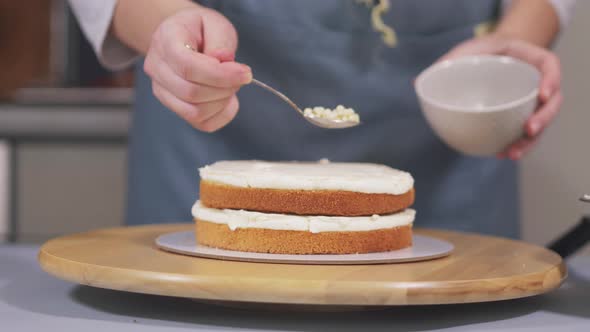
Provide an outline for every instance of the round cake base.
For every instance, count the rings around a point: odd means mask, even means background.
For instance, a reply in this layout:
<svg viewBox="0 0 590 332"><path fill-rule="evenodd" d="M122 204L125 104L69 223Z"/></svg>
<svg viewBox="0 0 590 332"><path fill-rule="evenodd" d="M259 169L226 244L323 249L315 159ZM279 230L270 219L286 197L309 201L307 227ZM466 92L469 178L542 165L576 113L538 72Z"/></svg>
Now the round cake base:
<svg viewBox="0 0 590 332"><path fill-rule="evenodd" d="M251 228L231 230L227 225L214 223L202 220L196 220L196 239L199 244L217 248L239 251L282 254L347 254L391 251L408 247L412 245L412 227L409 225L392 228L369 231L349 232L327 232L313 233L305 231L299 231L264 229Z"/></svg>
<svg viewBox="0 0 590 332"><path fill-rule="evenodd" d="M208 258L220 260L277 264L326 265L361 265L386 264L416 262L442 258L451 254L453 250L453 245L447 241L427 236L412 234L412 246L403 249L381 252L357 254L278 254L237 251L211 247L199 244L196 240L194 231L185 231L162 234L155 239L156 246L164 251L202 258Z"/></svg>

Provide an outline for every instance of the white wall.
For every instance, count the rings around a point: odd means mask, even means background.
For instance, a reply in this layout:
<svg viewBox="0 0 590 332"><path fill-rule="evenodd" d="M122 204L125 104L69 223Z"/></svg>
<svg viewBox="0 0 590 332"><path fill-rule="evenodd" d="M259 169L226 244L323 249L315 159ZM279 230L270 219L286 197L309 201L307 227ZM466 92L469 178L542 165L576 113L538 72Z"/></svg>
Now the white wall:
<svg viewBox="0 0 590 332"><path fill-rule="evenodd" d="M526 240L540 244L545 244L576 223L583 213L590 214L590 203L582 203L577 200L582 193L590 193L590 129L590 1L579 0L571 24L557 44L556 49L561 59L563 68L563 80L562 85L565 100L562 112L558 118L545 133L536 149L526 157L522 164L521 172L523 216L523 235ZM590 247L584 251L590 254Z"/></svg>

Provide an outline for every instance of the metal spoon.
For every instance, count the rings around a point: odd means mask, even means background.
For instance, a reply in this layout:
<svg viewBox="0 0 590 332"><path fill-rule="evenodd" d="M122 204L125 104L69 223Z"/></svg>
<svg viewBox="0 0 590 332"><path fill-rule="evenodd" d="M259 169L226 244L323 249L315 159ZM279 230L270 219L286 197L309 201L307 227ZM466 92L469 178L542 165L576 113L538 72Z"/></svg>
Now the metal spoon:
<svg viewBox="0 0 590 332"><path fill-rule="evenodd" d="M324 128L332 129L336 129L347 128L356 126L360 124L360 122L351 121L335 119L329 119L317 117L312 114L307 114L285 95L277 90L258 80L253 78L252 83L269 91L280 98L294 109L301 115L309 122L317 126Z"/></svg>
<svg viewBox="0 0 590 332"><path fill-rule="evenodd" d="M586 202L590 202L590 194L584 194L581 198L580 196L580 201Z"/></svg>
<svg viewBox="0 0 590 332"><path fill-rule="evenodd" d="M342 120L334 119L329 119L321 118L317 117L312 114L306 115L302 109L301 109L292 101L285 95L277 90L260 81L253 78L251 83L252 83L269 91L277 96L287 103L309 122L317 126L324 128L332 129L336 129L347 128L356 126L360 124L360 122ZM190 50L195 51L197 50L194 47L187 43L185 43L185 47Z"/></svg>

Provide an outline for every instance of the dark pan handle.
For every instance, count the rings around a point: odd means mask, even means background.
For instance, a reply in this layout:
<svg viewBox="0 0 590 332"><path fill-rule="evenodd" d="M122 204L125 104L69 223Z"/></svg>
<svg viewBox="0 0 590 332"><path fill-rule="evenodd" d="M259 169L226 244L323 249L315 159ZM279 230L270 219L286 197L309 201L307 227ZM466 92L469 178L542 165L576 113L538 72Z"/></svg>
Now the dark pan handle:
<svg viewBox="0 0 590 332"><path fill-rule="evenodd" d="M564 258L569 256L586 245L590 239L590 216L584 216L577 225L576 225L560 237L548 245L548 248L554 251L560 255Z"/></svg>

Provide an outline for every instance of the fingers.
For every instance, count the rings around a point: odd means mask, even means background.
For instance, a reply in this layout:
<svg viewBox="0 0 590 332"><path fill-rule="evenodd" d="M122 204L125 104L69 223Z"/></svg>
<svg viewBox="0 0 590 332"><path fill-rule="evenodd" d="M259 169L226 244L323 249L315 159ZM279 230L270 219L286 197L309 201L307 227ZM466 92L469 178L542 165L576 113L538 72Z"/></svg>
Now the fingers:
<svg viewBox="0 0 590 332"><path fill-rule="evenodd" d="M157 63L159 64L149 65L150 75L154 81L167 90L173 92L174 95L185 102L196 104L210 102L229 98L237 92L238 88L218 88L186 81L175 73L168 65L162 62Z"/></svg>
<svg viewBox="0 0 590 332"><path fill-rule="evenodd" d="M534 137L538 135L546 128L559 112L563 101L563 97L561 92L557 90L557 93L552 96L549 101L542 105L540 109L533 114L527 121L525 125L525 131L530 137Z"/></svg>
<svg viewBox="0 0 590 332"><path fill-rule="evenodd" d="M547 102L554 94L561 89L561 67L559 59L554 53L548 52L541 65L542 80L540 86L540 97L543 102Z"/></svg>
<svg viewBox="0 0 590 332"><path fill-rule="evenodd" d="M559 112L563 99L561 92L558 92L535 113L531 116L525 125L525 131L529 137L521 139L514 143L503 152L496 156L501 159L507 157L513 160L519 160L537 143L543 131L555 117Z"/></svg>
<svg viewBox="0 0 590 332"><path fill-rule="evenodd" d="M503 152L498 155L498 158L502 158L507 157L513 160L518 160L522 158L537 142L540 136L537 136L533 138L523 138L514 143Z"/></svg>
<svg viewBox="0 0 590 332"><path fill-rule="evenodd" d="M213 87L188 81L182 78L175 72L154 53L151 53L146 59L144 67L146 71L152 78L153 93L162 103L165 106L176 113L195 128L209 132L215 131L224 126L235 117L239 105L235 94L239 87L221 88Z"/></svg>
<svg viewBox="0 0 590 332"><path fill-rule="evenodd" d="M179 115L183 119L191 124L194 128L209 132L215 131L224 126L232 120L238 110L237 97L234 95L228 98L207 103L193 104L187 102L180 99L156 82L152 82L152 87L154 95L159 99L162 104Z"/></svg>
<svg viewBox="0 0 590 332"><path fill-rule="evenodd" d="M175 31L167 31L166 35L173 40L181 39L200 52L217 59L221 62L234 61L238 42L237 33L230 21L217 11L202 7L196 11L187 11L179 12L176 16L171 18L170 21L175 21L163 27L169 30Z"/></svg>
<svg viewBox="0 0 590 332"><path fill-rule="evenodd" d="M451 49L451 50L436 61L437 62L460 57L464 56L486 54L503 54L507 47L507 42L498 38L490 37L483 38L478 38L467 41L462 43Z"/></svg>
<svg viewBox="0 0 590 332"><path fill-rule="evenodd" d="M224 17L215 11L210 11L208 15L203 15L203 54L214 57L222 62L233 61L234 59L238 44L238 39L236 31L232 24Z"/></svg>
<svg viewBox="0 0 590 332"><path fill-rule="evenodd" d="M504 54L515 57L535 66L541 73L542 78L540 85L540 99L544 102L548 101L556 91L560 91L561 81L561 67L559 59L554 53L544 48L520 41L512 41L509 44Z"/></svg>
<svg viewBox="0 0 590 332"><path fill-rule="evenodd" d="M169 65L172 70L179 76L188 81L215 87L237 87L250 82L252 77L251 69L247 66L233 61L222 62L218 59L190 49L186 47L187 43L191 43L191 39L183 25L177 24L175 25L162 27L157 33L148 52L148 57L153 54L157 58ZM233 51L221 51L217 54L226 59L233 55ZM188 45L194 48L198 45Z"/></svg>
<svg viewBox="0 0 590 332"><path fill-rule="evenodd" d="M188 81L196 83L204 84L209 86L226 88L237 87L249 83L252 78L252 71L248 66L234 62L226 62L220 63L217 59L188 49L181 43L178 45L169 45L169 49L165 51L164 58L170 66L179 76Z"/></svg>
<svg viewBox="0 0 590 332"><path fill-rule="evenodd" d="M215 49L217 50L213 50L209 51L207 55L208 55L217 59L221 62L235 61L235 53L227 50L228 49Z"/></svg>
<svg viewBox="0 0 590 332"><path fill-rule="evenodd" d="M239 104L235 94L242 85L250 83L252 79L252 71L248 66L234 61L237 44L237 34L233 26L224 16L213 10L203 8L182 10L163 21L154 32L144 64L144 70L151 77L153 93L162 103L196 128L205 131L214 131L226 125L237 113Z"/></svg>
<svg viewBox="0 0 590 332"><path fill-rule="evenodd" d="M239 102L237 96L234 96L230 98L229 102L222 111L218 112L210 118L205 121L201 126L200 129L205 131L210 132L216 131L223 127L233 120L237 114L239 107Z"/></svg>

